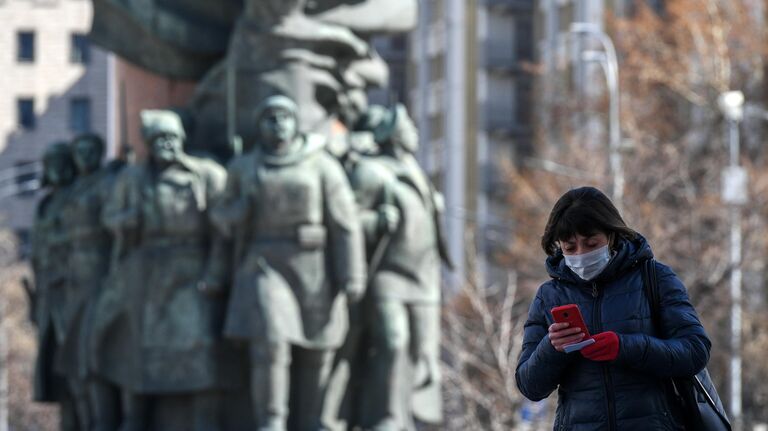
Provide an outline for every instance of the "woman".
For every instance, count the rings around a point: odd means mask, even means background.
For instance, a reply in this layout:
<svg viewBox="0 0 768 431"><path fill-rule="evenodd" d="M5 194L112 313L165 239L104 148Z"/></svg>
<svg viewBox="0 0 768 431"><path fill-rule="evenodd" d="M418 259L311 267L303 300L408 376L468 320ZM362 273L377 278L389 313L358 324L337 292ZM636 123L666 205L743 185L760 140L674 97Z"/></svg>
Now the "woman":
<svg viewBox="0 0 768 431"><path fill-rule="evenodd" d="M554 430L680 430L682 422L665 392L665 383L671 377L693 376L707 365L711 344L688 297L685 287L669 267L660 263L655 263L660 297L661 336L655 336L643 283L642 270L644 262L654 257L647 241L627 226L616 208L603 193L591 186L568 191L560 198L551 212L541 244L548 257L546 263L551 279L540 287L531 306L525 327L523 345L516 373L517 386L524 395L534 401L544 399L557 388L559 397ZM552 308L567 304L578 304L595 343L574 353L565 353L564 346L585 340L579 328L569 328L567 323L554 323L550 312Z"/></svg>

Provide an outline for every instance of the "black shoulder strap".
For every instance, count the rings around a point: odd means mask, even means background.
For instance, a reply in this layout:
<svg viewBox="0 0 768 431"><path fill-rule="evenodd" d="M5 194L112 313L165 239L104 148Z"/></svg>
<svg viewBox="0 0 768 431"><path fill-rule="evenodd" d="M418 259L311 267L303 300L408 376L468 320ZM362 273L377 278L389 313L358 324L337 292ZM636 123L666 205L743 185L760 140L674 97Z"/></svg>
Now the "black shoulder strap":
<svg viewBox="0 0 768 431"><path fill-rule="evenodd" d="M651 314L651 318L654 329L657 335L661 336L660 305L660 295L658 286L658 282L656 274L656 263L655 259L651 258L643 262L642 274L645 293L648 301Z"/></svg>

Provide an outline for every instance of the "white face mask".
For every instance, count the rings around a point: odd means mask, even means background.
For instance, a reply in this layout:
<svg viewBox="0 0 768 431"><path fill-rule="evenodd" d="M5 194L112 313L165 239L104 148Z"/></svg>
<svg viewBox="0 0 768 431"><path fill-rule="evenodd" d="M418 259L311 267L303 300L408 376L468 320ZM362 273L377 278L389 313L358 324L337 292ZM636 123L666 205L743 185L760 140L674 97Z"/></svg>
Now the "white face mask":
<svg viewBox="0 0 768 431"><path fill-rule="evenodd" d="M609 246L605 246L590 252L578 255L564 255L566 265L576 274L585 281L589 281L599 275L607 266L611 258L611 252Z"/></svg>

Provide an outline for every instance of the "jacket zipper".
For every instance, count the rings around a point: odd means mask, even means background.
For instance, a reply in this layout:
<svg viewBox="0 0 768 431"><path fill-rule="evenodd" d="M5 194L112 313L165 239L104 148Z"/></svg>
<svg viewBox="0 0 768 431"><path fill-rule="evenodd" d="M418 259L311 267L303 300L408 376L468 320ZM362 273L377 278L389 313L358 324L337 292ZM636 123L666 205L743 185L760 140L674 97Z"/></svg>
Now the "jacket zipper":
<svg viewBox="0 0 768 431"><path fill-rule="evenodd" d="M608 364L602 364L603 369L604 381L608 412L609 426L609 430L616 430L615 408L615 404L612 381L612 376L611 376ZM601 313L602 296L598 290L597 283L593 282L592 285L592 294L594 301L593 326L598 333L602 332Z"/></svg>

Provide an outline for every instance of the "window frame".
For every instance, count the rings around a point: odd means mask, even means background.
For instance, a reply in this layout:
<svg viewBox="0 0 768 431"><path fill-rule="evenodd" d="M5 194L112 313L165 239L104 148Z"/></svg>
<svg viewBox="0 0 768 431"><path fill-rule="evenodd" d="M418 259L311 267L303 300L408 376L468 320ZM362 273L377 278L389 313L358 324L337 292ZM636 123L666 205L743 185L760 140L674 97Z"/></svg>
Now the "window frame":
<svg viewBox="0 0 768 431"><path fill-rule="evenodd" d="M16 33L16 62L26 64L35 63L36 59L36 48L37 42L36 31L29 29L19 29ZM30 36L29 41L31 45L28 47L29 51L28 55L24 55L28 52L23 48L27 47L23 44L24 36Z"/></svg>
<svg viewBox="0 0 768 431"><path fill-rule="evenodd" d="M91 61L91 55L92 53L90 40L86 33L72 32L70 35L70 63L88 65Z"/></svg>
<svg viewBox="0 0 768 431"><path fill-rule="evenodd" d="M17 127L22 130L35 130L37 125L37 116L35 112L35 101L33 97L18 97L16 105L17 105L16 111L17 117ZM22 107L29 106L29 113ZM27 117L30 120L26 122Z"/></svg>
<svg viewBox="0 0 768 431"><path fill-rule="evenodd" d="M92 131L92 102L90 96L75 96L70 98L69 107L69 126L70 130L78 134L88 133ZM81 120L85 125L85 127L80 127L79 121L76 117L76 113L79 112L76 106L85 106L84 114L85 116L85 120ZM82 105L77 104L82 103Z"/></svg>

